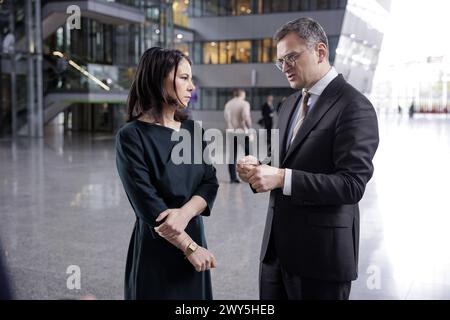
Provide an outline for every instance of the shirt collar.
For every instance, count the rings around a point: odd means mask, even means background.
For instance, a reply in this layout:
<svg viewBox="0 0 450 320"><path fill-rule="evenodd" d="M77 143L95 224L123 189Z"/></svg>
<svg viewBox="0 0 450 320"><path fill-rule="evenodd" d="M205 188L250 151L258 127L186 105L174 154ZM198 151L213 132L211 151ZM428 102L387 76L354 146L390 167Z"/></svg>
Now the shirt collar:
<svg viewBox="0 0 450 320"><path fill-rule="evenodd" d="M326 88L338 75L337 70L333 67L331 67L331 68L326 75L322 78L313 86L312 85L311 89L307 91L312 95L320 96Z"/></svg>

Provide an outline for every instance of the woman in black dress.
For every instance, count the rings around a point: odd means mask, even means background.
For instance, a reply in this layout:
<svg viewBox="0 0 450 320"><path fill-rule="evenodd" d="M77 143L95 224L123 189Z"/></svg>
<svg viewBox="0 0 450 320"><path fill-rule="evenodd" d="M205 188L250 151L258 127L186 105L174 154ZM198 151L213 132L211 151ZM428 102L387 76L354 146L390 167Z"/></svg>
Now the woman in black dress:
<svg viewBox="0 0 450 320"><path fill-rule="evenodd" d="M196 123L190 120L185 120L181 110L187 106L194 87L192 82L191 61L179 51L156 48L151 48L144 53L139 63L128 100L128 123L118 131L116 142L116 159L118 172L128 198L135 213L136 220L128 251L125 276L125 299L212 299L210 269L216 267L216 260L206 247L202 216L209 216L218 188L215 168L203 160L197 164L188 163L176 164L172 161L171 151L178 142L170 139L176 131L187 130L192 138L192 152L197 142L193 140ZM205 149L205 142L200 141L201 147Z"/></svg>

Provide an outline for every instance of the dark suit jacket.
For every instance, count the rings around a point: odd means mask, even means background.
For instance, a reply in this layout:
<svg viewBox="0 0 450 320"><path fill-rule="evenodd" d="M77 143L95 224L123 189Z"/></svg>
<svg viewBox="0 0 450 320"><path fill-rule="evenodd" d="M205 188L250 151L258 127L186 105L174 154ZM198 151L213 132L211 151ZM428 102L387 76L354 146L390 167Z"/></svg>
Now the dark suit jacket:
<svg viewBox="0 0 450 320"><path fill-rule="evenodd" d="M273 118L274 108L271 106L266 102L262 107L262 114L263 118L264 126L266 129L272 129L273 123Z"/></svg>
<svg viewBox="0 0 450 320"><path fill-rule="evenodd" d="M372 161L379 142L377 118L374 108L366 98L339 75L329 84L305 119L289 149L285 150L286 139L295 109L301 98L301 92L291 95L280 108L279 120L280 140L280 167L292 169L292 196L284 196L280 188L271 192L266 225L262 244L261 261L266 257L269 240L274 242L276 253L282 266L290 273L304 277L332 281L351 281L357 278L359 239L359 210L358 203L363 196L367 182L371 179L374 169Z"/></svg>

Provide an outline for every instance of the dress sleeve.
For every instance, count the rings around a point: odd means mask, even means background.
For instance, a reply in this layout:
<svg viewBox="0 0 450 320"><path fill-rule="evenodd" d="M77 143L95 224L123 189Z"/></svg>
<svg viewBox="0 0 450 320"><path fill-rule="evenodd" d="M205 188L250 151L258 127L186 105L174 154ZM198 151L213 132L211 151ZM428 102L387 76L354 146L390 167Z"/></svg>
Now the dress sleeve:
<svg viewBox="0 0 450 320"><path fill-rule="evenodd" d="M116 140L116 163L119 175L129 200L137 217L152 227L156 225L155 221L160 213L168 209L167 205L158 193L158 191L153 184L150 177L150 171L144 159L144 149L140 138L136 131L131 130L119 131Z"/></svg>
<svg viewBox="0 0 450 320"><path fill-rule="evenodd" d="M216 171L215 167L211 164L211 160L207 163L203 157L203 163L204 173L201 181L194 194L201 197L206 201L207 205L206 209L200 214L203 216L209 216L211 212L217 193L219 186L218 181L216 175ZM204 154L204 151L207 145L206 141L203 140L204 135L204 131L202 128L202 154Z"/></svg>

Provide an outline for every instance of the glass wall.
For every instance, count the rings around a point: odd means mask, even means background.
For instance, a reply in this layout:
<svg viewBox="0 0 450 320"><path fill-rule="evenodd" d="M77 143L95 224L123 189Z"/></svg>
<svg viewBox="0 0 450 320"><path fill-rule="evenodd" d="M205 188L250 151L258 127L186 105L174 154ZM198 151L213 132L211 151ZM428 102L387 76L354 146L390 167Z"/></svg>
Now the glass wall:
<svg viewBox="0 0 450 320"><path fill-rule="evenodd" d="M202 64L221 64L244 63L249 63L253 61L252 56L252 41L248 40L243 41L226 41L214 42L216 41L202 43L203 49L203 58L194 55L194 62Z"/></svg>
<svg viewBox="0 0 450 320"><path fill-rule="evenodd" d="M129 5L136 7L145 14L145 22L142 24L124 24L120 25L106 24L100 22L93 19L82 17L80 30L70 30L64 25L58 29L55 33L45 40L44 45L47 49L47 53L57 50L67 55L73 56L88 63L92 63L122 65L136 65L145 49L154 46L168 46L165 42L166 38L163 20L167 6L163 3L159 4L148 1L128 0L116 1L117 2ZM186 6L186 1L178 1ZM183 7L180 6L179 12L183 12Z"/></svg>
<svg viewBox="0 0 450 320"><path fill-rule="evenodd" d="M73 62L90 73L113 90L128 90L135 68L139 61L140 57L145 50L153 46L165 46L165 40L164 29L161 25L162 13L165 9L162 5L151 5L146 2L129 1L123 4L139 5L147 17L144 24L131 24L119 25L105 24L90 18L82 18L80 30L71 30L65 25L61 26L56 32L44 41L44 61L46 62L44 75L45 91L61 91L76 90L80 91L95 90L103 90L100 85L69 64ZM189 51L188 45L178 44L178 48L185 52ZM60 58L54 55L55 51L63 54L65 58Z"/></svg>
<svg viewBox="0 0 450 320"><path fill-rule="evenodd" d="M189 50L190 56L196 64L222 64L245 63L273 63L276 59L276 43L273 39L248 40L222 41L195 42L189 44ZM339 40L339 36L329 37L330 55L330 62L333 63L335 58L335 52Z"/></svg>
<svg viewBox="0 0 450 320"><path fill-rule="evenodd" d="M201 52L190 50L193 55L194 62L198 64L222 64L245 63L255 63L259 62L266 63L271 59L274 59L274 54L276 51L273 41L270 39L265 39L261 40L245 40L204 42L189 44L193 47L200 46L203 48L201 57L197 54Z"/></svg>
<svg viewBox="0 0 450 320"><path fill-rule="evenodd" d="M176 40L169 37L173 30L172 16L169 9L173 9L175 24L186 25L187 17L182 16L189 8L189 0L177 0L173 2L140 0L99 0L115 7L114 2L132 6L145 15L145 23L127 24L103 23L96 19L81 15L81 28L72 30L65 24L61 22L60 27L43 41L43 79L44 95L53 92L83 92L98 91L102 92L111 91L127 91L130 86L139 58L146 49L153 46L172 47ZM10 18L13 23L16 43L17 66L26 66L26 49L25 32L26 28L24 4L31 1L0 1L0 40L10 33L9 26ZM12 118L12 97L11 92L12 88L9 70L0 70L0 136L10 134ZM18 128L22 127L26 121L27 111L27 80L25 75L20 71L15 82L17 101ZM175 43L175 47L187 53L190 49L185 43ZM50 2L54 2L58 0L41 0L43 6ZM4 55L0 53L0 65L2 61ZM103 126L103 122L99 122L99 127ZM34 26L36 22L29 22ZM103 113L99 117L104 117Z"/></svg>
<svg viewBox="0 0 450 320"><path fill-rule="evenodd" d="M349 0L348 3L347 10L365 22L366 22L370 29L374 29L382 33L385 33L386 21L389 15L389 11L382 5L376 0L366 0L362 1L356 0Z"/></svg>
<svg viewBox="0 0 450 320"><path fill-rule="evenodd" d="M210 64L218 64L219 62L219 49L218 43L213 41L214 42L207 42L203 44L203 61L199 63ZM197 58L195 62L199 62Z"/></svg>
<svg viewBox="0 0 450 320"><path fill-rule="evenodd" d="M265 39L261 40L258 40L257 43L258 46L257 61L261 63L271 63L276 60L276 45L273 39Z"/></svg>
<svg viewBox="0 0 450 320"><path fill-rule="evenodd" d="M183 26L184 27L188 27L189 23L188 19L189 1L190 0L174 0L173 3L172 7L173 11L173 21L175 25Z"/></svg>
<svg viewBox="0 0 450 320"><path fill-rule="evenodd" d="M27 122L27 107L29 94L27 86L28 67L27 64L27 54L30 50L26 46L26 41L18 41L25 38L27 22L26 18L25 1L0 1L0 137L12 135L13 101L15 96L15 111L18 129ZM11 68L11 63L9 51L9 46L14 42L10 35L14 35L15 41L15 48L16 74L15 81L10 72ZM10 27L11 21L14 26L14 32ZM15 87L15 91L13 95L13 87Z"/></svg>
<svg viewBox="0 0 450 320"><path fill-rule="evenodd" d="M189 15L194 16L214 16L237 15L247 15L255 13L253 6L254 0L199 0L195 1L195 0L190 2Z"/></svg>
<svg viewBox="0 0 450 320"><path fill-rule="evenodd" d="M195 17L204 16L217 16L240 15L262 14L283 12L300 11L329 10L344 9L347 4L347 0L190 0L188 14Z"/></svg>
<svg viewBox="0 0 450 320"><path fill-rule="evenodd" d="M251 52L252 48L251 41L237 41L236 44L236 56L235 63L248 63L252 62L251 57Z"/></svg>
<svg viewBox="0 0 450 320"><path fill-rule="evenodd" d="M372 46L367 43L367 41L357 41L351 36L342 35L339 41L339 46L336 52L336 63L342 65L348 65L352 67L360 67L366 70L370 70L374 71L376 67L378 62L379 50L376 46Z"/></svg>

